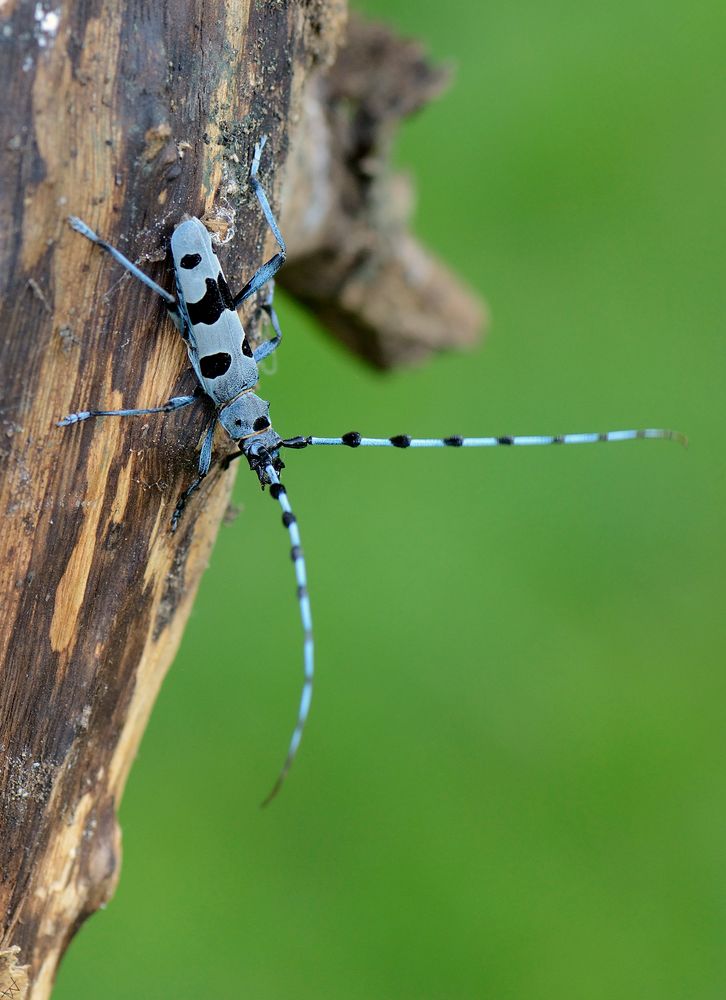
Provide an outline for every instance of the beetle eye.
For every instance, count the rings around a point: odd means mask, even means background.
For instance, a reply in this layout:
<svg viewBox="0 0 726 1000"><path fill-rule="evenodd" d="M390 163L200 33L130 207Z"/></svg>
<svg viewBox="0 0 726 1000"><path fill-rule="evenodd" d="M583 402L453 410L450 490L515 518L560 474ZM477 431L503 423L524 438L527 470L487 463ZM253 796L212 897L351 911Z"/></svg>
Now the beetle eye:
<svg viewBox="0 0 726 1000"><path fill-rule="evenodd" d="M269 420L265 417L259 417L254 420L253 426L253 430L258 432L267 429L270 425Z"/></svg>

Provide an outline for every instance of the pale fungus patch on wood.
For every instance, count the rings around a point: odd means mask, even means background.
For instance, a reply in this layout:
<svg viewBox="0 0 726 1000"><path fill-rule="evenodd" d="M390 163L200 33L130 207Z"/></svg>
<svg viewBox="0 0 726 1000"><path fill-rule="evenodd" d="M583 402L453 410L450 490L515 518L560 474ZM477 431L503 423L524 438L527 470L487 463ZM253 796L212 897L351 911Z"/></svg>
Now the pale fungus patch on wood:
<svg viewBox="0 0 726 1000"><path fill-rule="evenodd" d="M26 1000L29 994L28 965L18 965L17 961L20 950L16 945L5 949L0 949L0 997L6 997L10 1000Z"/></svg>

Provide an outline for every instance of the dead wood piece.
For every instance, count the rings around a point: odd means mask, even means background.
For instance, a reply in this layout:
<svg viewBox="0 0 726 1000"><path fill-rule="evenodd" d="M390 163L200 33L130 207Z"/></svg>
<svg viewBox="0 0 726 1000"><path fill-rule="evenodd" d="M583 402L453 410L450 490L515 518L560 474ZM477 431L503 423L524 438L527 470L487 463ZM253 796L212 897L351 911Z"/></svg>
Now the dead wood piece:
<svg viewBox="0 0 726 1000"><path fill-rule="evenodd" d="M147 5L141 21L134 5L112 0L99 5L63 0L51 10L11 0L2 9L0 76L5 108L0 124L0 462L0 995L41 1000L49 996L59 960L80 923L112 895L120 869L117 805L151 708L178 644L234 480L214 466L192 516L171 536L168 524L176 499L195 473L195 454L206 419L200 405L162 418L108 419L59 430L54 421L78 408L155 405L194 386L179 338L158 301L66 225L67 214L78 215L167 287L166 240L184 212L206 218L225 247L224 269L242 281L260 264L268 234L248 184L250 156L260 134L269 136L264 182L276 207L291 131L299 137L298 174L316 188L306 213L290 207L291 243L306 296L347 342L380 365L470 339L476 309L446 272L404 234L404 195L383 180L384 136L440 84L409 43L407 61L385 33L375 44L400 55L402 92L393 100L382 76L367 96L362 49L324 82L346 24L344 0L209 0L199 8L174 0ZM311 117L326 121L326 142L306 146L300 129ZM338 254L350 222L355 231L337 272L324 266L326 254ZM354 101L358 126L344 127L344 103ZM412 308L410 327L393 321L405 303ZM434 321L446 313L460 341ZM310 290L332 285L327 300Z"/></svg>
<svg viewBox="0 0 726 1000"><path fill-rule="evenodd" d="M5 107L0 123L0 297L0 506L3 524L0 548L0 982L14 999L48 997L60 957L79 924L112 895L121 863L116 812L128 772L159 686L175 652L234 479L214 472L195 513L173 537L167 528L175 499L190 479L205 414L184 410L167 419L106 420L61 430L53 424L61 415L84 406L150 405L192 387L182 346L160 303L66 225L67 214L77 214L167 284L166 239L183 212L225 219L238 232L225 259L228 275L249 276L261 260L266 226L247 189L250 158L256 138L269 135L266 186L274 194L287 151L287 123L296 113L306 78L331 60L346 12L339 0L281 3L210 0L198 11L178 0L148 5L141 21L134 6L111 0L99 6L65 0L50 11L13 0L3 8L0 71Z"/></svg>
<svg viewBox="0 0 726 1000"><path fill-rule="evenodd" d="M412 237L407 227L414 198L409 178L392 175L389 164L393 140L401 122L439 94L448 81L449 71L432 65L418 42L401 39L384 26L351 17L346 40L330 72L317 77L307 89L287 171L284 204L284 221L290 244L290 259L279 281L317 314L326 327L349 347L380 369L416 362L439 350L471 346L482 328L486 313L482 302Z"/></svg>

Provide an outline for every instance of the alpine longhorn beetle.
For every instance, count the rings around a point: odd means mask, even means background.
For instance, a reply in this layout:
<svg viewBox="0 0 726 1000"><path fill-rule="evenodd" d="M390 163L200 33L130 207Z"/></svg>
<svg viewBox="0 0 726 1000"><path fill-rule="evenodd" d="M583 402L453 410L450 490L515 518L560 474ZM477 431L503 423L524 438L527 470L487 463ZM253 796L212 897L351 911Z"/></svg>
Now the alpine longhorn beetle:
<svg viewBox="0 0 726 1000"><path fill-rule="evenodd" d="M69 217L70 226L108 253L134 276L160 296L183 339L199 385L192 395L173 397L160 406L138 409L76 411L57 422L59 426L69 426L97 416L129 416L171 412L193 404L206 395L216 409L200 448L197 477L178 499L170 523L174 532L189 498L199 487L211 468L213 435L218 420L240 451L222 460L224 469L236 458L245 457L251 469L282 508L282 522L289 532L304 639L304 679L297 719L283 766L263 805L269 803L281 787L297 753L310 708L313 687L314 655L311 609L307 589L306 568L298 526L279 475L284 467L279 450L323 446L418 448L528 446L614 442L638 439L664 439L687 443L683 434L663 428L555 435L479 437L412 438L404 434L382 439L362 437L357 431L337 437L299 436L281 439L269 421L269 403L256 395L259 362L277 349L283 336L272 302L275 275L286 259L286 245L257 174L266 136L255 144L249 180L280 250L260 266L238 294L232 297L215 253L208 230L198 218L185 217L174 229L170 243L178 298L163 289L77 217ZM269 317L275 335L252 350L237 312L238 307L266 286L270 289L261 307Z"/></svg>

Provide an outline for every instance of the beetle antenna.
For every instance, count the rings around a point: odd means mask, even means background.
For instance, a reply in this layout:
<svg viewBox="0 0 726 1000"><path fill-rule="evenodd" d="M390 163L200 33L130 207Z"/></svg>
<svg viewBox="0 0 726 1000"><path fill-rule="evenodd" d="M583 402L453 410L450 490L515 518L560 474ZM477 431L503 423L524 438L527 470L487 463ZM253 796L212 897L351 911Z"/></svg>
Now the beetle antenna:
<svg viewBox="0 0 726 1000"><path fill-rule="evenodd" d="M313 690L314 668L314 648L311 610L307 587L306 567L297 522L290 505L285 488L280 481L278 473L271 463L265 466L264 472L270 484L270 496L278 502L283 511L282 522L288 531L291 543L290 553L294 564L297 587L297 594L304 637L304 678L296 725L291 738L286 758L273 787L262 803L263 807L269 804L281 788L297 754L310 708Z"/></svg>

